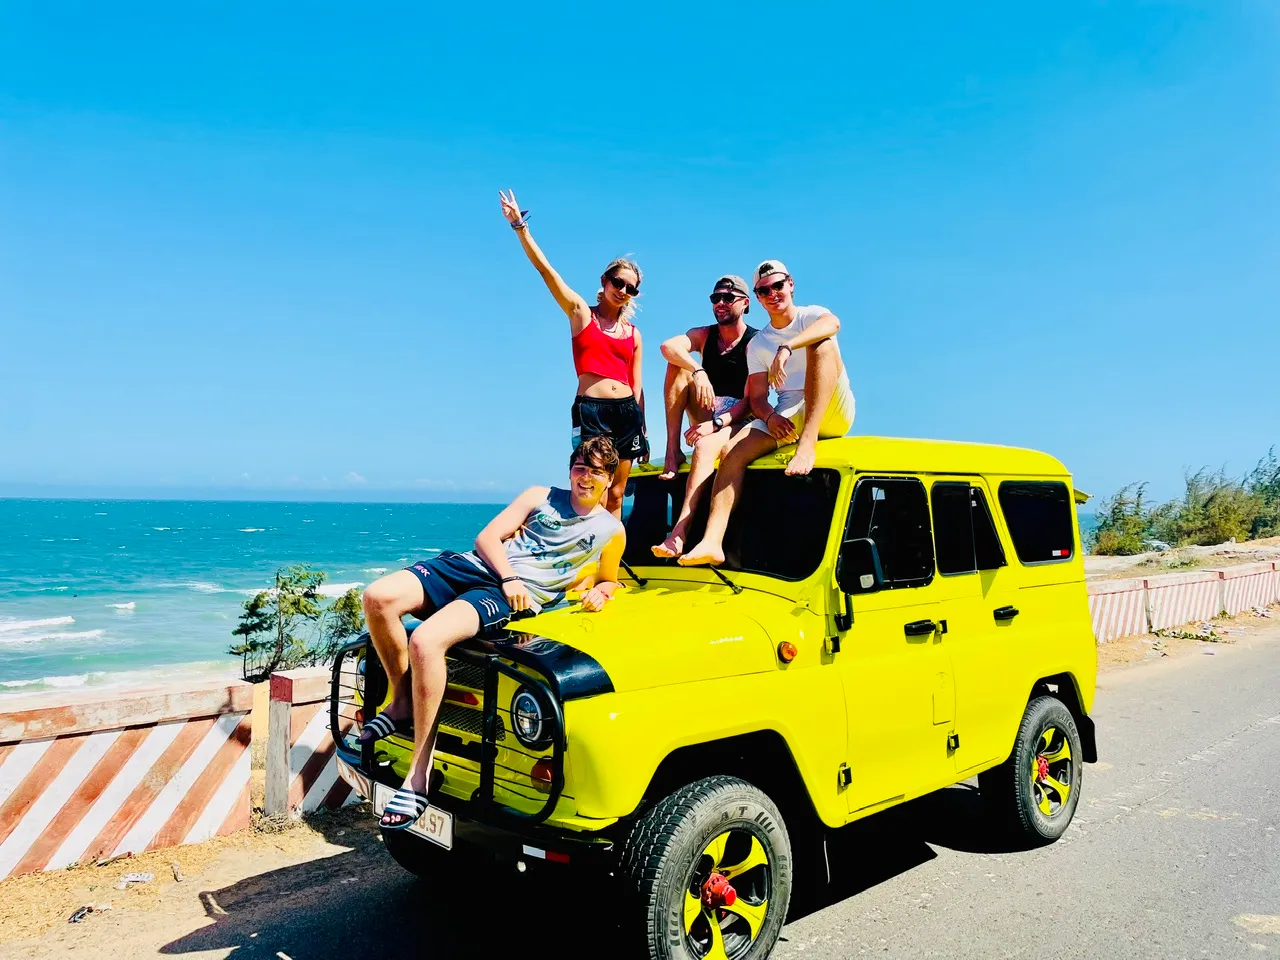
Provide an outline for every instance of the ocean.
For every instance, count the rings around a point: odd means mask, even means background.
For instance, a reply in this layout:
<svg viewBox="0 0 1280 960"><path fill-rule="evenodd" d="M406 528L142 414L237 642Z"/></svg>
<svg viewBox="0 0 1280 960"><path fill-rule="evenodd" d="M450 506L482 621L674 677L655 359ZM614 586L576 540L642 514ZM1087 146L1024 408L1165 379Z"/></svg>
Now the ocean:
<svg viewBox="0 0 1280 960"><path fill-rule="evenodd" d="M103 686L185 675L238 675L240 660L225 653L246 598L271 585L276 568L305 561L328 575L322 591L330 597L369 583L383 573L447 549L469 549L476 534L500 507L480 504L329 503L0 499L0 693L25 693L54 688Z"/></svg>

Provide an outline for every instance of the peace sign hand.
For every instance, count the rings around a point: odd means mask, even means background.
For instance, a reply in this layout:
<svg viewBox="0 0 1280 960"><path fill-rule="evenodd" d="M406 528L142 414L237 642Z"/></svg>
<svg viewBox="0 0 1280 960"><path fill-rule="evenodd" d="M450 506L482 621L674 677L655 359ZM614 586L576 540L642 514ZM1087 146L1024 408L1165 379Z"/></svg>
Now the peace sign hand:
<svg viewBox="0 0 1280 960"><path fill-rule="evenodd" d="M500 190L500 201L503 214L509 222L514 224L521 219L521 212L513 190L504 192Z"/></svg>

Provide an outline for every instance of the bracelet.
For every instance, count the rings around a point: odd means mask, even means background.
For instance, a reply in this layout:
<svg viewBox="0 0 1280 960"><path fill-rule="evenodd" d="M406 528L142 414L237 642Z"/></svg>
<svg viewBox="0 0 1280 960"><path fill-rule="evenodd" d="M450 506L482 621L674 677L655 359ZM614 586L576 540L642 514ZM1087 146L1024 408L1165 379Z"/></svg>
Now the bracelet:
<svg viewBox="0 0 1280 960"><path fill-rule="evenodd" d="M512 229L517 230L524 229L527 225L530 214L528 210L520 211L520 217L518 220L511 222Z"/></svg>
<svg viewBox="0 0 1280 960"><path fill-rule="evenodd" d="M705 368L701 367L696 367L692 372L691 376L695 376L699 373L706 373Z"/></svg>
<svg viewBox="0 0 1280 960"><path fill-rule="evenodd" d="M519 581L522 579L518 576L511 576L502 578L501 583L505 584L506 583L515 581Z"/></svg>
<svg viewBox="0 0 1280 960"><path fill-rule="evenodd" d="M786 344L782 344L776 349L780 350L785 349L790 353L794 353L794 349L790 346Z"/></svg>

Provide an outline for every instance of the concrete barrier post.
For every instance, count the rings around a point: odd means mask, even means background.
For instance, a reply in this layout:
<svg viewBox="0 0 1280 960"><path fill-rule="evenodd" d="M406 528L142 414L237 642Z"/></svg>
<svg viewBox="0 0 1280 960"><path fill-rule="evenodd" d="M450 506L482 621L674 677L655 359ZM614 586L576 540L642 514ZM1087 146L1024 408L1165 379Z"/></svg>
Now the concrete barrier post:
<svg viewBox="0 0 1280 960"><path fill-rule="evenodd" d="M334 809L359 800L338 774L334 745L329 726L330 672L323 667L276 672L270 679L270 695L265 807L268 815L297 817L304 813L325 809Z"/></svg>
<svg viewBox="0 0 1280 960"><path fill-rule="evenodd" d="M79 862L197 842L245 828L249 823L252 686L238 682L209 684L174 684L119 691L43 694L6 698L0 708L0 876L61 868Z"/></svg>

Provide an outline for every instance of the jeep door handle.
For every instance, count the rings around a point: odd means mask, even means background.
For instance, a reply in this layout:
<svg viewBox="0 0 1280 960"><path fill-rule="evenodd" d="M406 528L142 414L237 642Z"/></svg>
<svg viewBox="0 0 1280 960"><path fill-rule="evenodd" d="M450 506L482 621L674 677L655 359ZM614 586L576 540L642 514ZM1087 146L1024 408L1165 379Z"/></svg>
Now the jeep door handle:
<svg viewBox="0 0 1280 960"><path fill-rule="evenodd" d="M938 631L939 627L935 621L931 620L920 620L907 623L904 626L904 633L908 636L923 636L930 635Z"/></svg>
<svg viewBox="0 0 1280 960"><path fill-rule="evenodd" d="M994 610L993 615L996 621L1011 621L1019 614L1019 610L1013 606L1007 605Z"/></svg>

